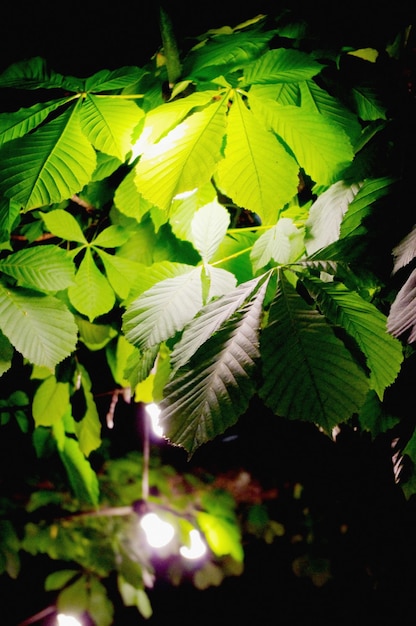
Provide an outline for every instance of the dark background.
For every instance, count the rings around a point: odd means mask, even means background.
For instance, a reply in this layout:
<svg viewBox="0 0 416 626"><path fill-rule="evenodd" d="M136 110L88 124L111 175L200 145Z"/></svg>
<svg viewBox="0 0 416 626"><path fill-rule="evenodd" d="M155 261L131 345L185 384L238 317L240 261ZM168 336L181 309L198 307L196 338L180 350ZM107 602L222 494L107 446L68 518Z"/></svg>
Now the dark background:
<svg viewBox="0 0 416 626"><path fill-rule="evenodd" d="M149 0L106 2L94 0L63 2L39 0L35 2L3 2L0 12L0 72L12 63L33 56L42 56L59 73L84 77L103 69L116 69L124 65L141 65L147 62L160 46L158 19L159 2ZM392 0L388 2L362 0L328 1L288 0L281 2L270 0L227 1L223 0L196 1L166 0L162 4L172 19L178 39L187 45L184 39L202 34L205 30L225 25L233 26L258 14L279 15L285 10L292 11L295 16L308 22L325 44L338 43L355 46L381 45L402 27L412 21L414 11L413 2L408 0Z"/></svg>
<svg viewBox="0 0 416 626"><path fill-rule="evenodd" d="M151 626L207 626L212 624L236 626L299 626L304 624L331 626L409 626L414 624L416 582L415 507L409 505L394 484L389 453L390 440L383 438L376 444L351 432L345 432L336 444L323 437L310 425L299 425L273 420L258 406L253 406L247 424L242 420L237 438L231 442L206 446L193 461L217 472L243 466L263 481L286 485L299 481L305 485L306 495L315 516L325 527L322 532L332 559L335 580L317 589L308 578L298 579L290 569L294 550L283 551L279 543L270 546L254 541L247 545L245 575L224 581L222 587L199 592L185 586L172 588L162 582L150 593L155 616L146 622L135 610L118 607L115 626L128 626L141 623ZM37 2L4 2L0 10L0 72L16 61L35 56L44 57L52 69L63 74L86 77L101 69L116 69L125 65L145 65L160 46L158 3L147 0L142 2L47 2L41 0ZM167 0L163 5L172 19L180 47L187 48L194 37L211 28L237 24L258 14L279 15L285 8L309 24L323 46L384 46L414 18L413 1L398 0L387 3L357 1L308 2L304 0L289 0L285 3L262 0L236 3L216 0L204 3ZM4 626L14 626L45 606L42 571L34 572L28 567L17 586L11 582L0 589L0 623ZM348 523L352 532L341 538L338 532L340 523ZM256 421L256 434L249 425L253 417ZM44 625L53 623L45 617Z"/></svg>

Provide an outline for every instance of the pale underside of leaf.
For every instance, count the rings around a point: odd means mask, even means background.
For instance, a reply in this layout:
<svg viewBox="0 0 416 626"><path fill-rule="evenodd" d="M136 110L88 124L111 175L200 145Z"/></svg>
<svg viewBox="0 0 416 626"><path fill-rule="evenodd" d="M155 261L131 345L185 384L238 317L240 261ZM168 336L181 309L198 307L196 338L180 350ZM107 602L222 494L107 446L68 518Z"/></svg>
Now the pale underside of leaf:
<svg viewBox="0 0 416 626"><path fill-rule="evenodd" d="M213 337L203 344L191 361L189 369L179 370L178 375L165 387L163 400L160 405L162 410L160 420L167 437L175 444L183 447L192 455L198 447L222 433L236 422L247 407L254 390L254 382L252 378L259 355L258 338L263 301L266 289L265 282L252 300L244 306L239 315L229 321Z"/></svg>
<svg viewBox="0 0 416 626"><path fill-rule="evenodd" d="M251 295L264 277L259 277L236 287L227 294L203 307L200 312L185 328L180 340L176 345L171 354L171 365L174 371L186 364L197 350L236 312Z"/></svg>
<svg viewBox="0 0 416 626"><path fill-rule="evenodd" d="M413 270L409 277L398 293L390 309L387 321L387 330L395 337L405 337L408 343L416 342L416 270Z"/></svg>
<svg viewBox="0 0 416 626"><path fill-rule="evenodd" d="M202 306L201 265L186 273L159 282L138 297L128 308L123 317L123 328L128 341L141 349L147 348L166 340L184 327L187 322L195 315Z"/></svg>

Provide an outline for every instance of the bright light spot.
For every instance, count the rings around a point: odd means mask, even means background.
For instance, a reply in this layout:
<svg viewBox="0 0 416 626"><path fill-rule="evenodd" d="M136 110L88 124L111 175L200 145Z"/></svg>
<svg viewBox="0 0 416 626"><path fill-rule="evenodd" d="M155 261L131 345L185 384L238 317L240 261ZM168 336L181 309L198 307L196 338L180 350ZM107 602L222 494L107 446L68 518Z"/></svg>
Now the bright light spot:
<svg viewBox="0 0 416 626"><path fill-rule="evenodd" d="M58 614L57 617L57 622L58 626L82 626L81 622L76 618L75 617L63 614Z"/></svg>
<svg viewBox="0 0 416 626"><path fill-rule="evenodd" d="M157 404L153 403L149 403L151 404L146 405L146 412L149 414L152 431L156 436L163 437L163 430L159 422L159 418L161 411Z"/></svg>
<svg viewBox="0 0 416 626"><path fill-rule="evenodd" d="M176 200L182 200L187 198L191 196L198 191L198 188L194 188L194 189L187 191L182 192L175 195L174 198Z"/></svg>
<svg viewBox="0 0 416 626"><path fill-rule="evenodd" d="M147 513L140 519L140 524L146 535L147 541L151 547L158 548L165 547L173 539L175 532L174 527L168 522L164 521L154 513Z"/></svg>
<svg viewBox="0 0 416 626"><path fill-rule="evenodd" d="M192 529L190 532L190 546L182 546L180 549L180 553L184 558L191 559L197 559L203 556L206 552L206 546L198 530Z"/></svg>

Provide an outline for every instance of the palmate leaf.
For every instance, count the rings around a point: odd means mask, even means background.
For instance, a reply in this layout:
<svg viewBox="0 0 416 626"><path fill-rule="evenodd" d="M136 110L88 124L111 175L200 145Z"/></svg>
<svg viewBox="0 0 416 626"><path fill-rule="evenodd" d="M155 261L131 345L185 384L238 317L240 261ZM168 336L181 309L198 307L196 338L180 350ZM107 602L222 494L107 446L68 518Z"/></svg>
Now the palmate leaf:
<svg viewBox="0 0 416 626"><path fill-rule="evenodd" d="M15 348L19 352L33 364L46 367L52 369L74 351L77 341L77 328L73 316L62 302L54 297L46 295L42 296L28 290L7 288L0 285L0 327L3 333Z"/></svg>
<svg viewBox="0 0 416 626"><path fill-rule="evenodd" d="M261 336L261 352L264 382L259 392L268 407L277 414L288 419L306 421L318 424L328 435L336 425L348 420L362 406L369 388L368 381L364 372L355 362L341 340L337 338L323 316L313 307L309 306L284 277L282 277L269 313L268 325L264 329Z"/></svg>
<svg viewBox="0 0 416 626"><path fill-rule="evenodd" d="M267 282L264 282L252 299L241 308L232 319L228 320L221 329L202 345L189 362L189 366L180 370L166 386L164 390L164 398L160 404L161 411L160 420L164 433L170 441L185 448L191 456L203 443L213 439L235 423L247 408L255 388L253 376L257 366L260 321Z"/></svg>
<svg viewBox="0 0 416 626"><path fill-rule="evenodd" d="M107 278L101 273L94 260L92 250L88 247L85 251L85 255L80 264L77 272L75 276L75 284L68 288L68 296L72 305L81 313L88 317L89 321L93 321L96 318L109 312L115 304L115 294Z"/></svg>
<svg viewBox="0 0 416 626"><path fill-rule="evenodd" d="M297 192L299 166L295 160L265 127L262 123L247 107L240 95L236 94L228 116L225 158L219 163L216 176L219 187L238 205L251 210L260 216L264 224L274 224L279 211Z"/></svg>
<svg viewBox="0 0 416 626"><path fill-rule="evenodd" d="M224 98L210 105L200 112L194 113L171 131L157 143L151 146L142 156L136 167L136 173L135 184L142 195L161 209L168 210L175 195L192 190L207 183L211 178L216 168L217 162L222 158L221 149L225 131L226 99Z"/></svg>
<svg viewBox="0 0 416 626"><path fill-rule="evenodd" d="M360 297L357 293L349 291L342 283L326 282L311 277L302 281L309 292L315 299L320 309L334 326L341 326L354 339L366 358L366 364L370 371L370 386L382 400L386 388L392 384L398 375L403 358L403 350L400 342L387 333L386 318L374 305Z"/></svg>
<svg viewBox="0 0 416 626"><path fill-rule="evenodd" d="M31 134L6 143L0 150L0 192L19 203L28 210L63 201L81 190L90 180L96 165L95 151L81 130L77 111L75 107L67 111L52 121L42 126ZM23 161L26 167L21 167Z"/></svg>
<svg viewBox="0 0 416 626"><path fill-rule="evenodd" d="M22 286L48 292L56 292L66 289L73 281L75 273L75 268L73 263L64 250L61 249L54 245L44 245L21 250L10 255L5 258L0 260L0 270L16 279L18 284Z"/></svg>

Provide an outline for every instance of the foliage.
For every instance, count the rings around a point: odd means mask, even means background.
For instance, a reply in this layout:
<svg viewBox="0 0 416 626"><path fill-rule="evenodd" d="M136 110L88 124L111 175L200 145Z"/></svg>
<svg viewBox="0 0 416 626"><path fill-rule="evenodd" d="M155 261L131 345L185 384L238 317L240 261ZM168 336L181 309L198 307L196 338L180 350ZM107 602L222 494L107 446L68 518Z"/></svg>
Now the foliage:
<svg viewBox="0 0 416 626"><path fill-rule="evenodd" d="M111 608L103 581L117 570L120 596L147 617L151 612L145 590L153 575L153 564L143 545L132 547L141 468L136 459L113 459L108 451L112 414L106 423L97 406L93 383L100 368L110 369L114 394L131 389L134 404L159 402L165 438L191 455L236 424L256 395L279 417L313 423L330 437L335 427L353 420L374 436L401 421L385 401L411 353L414 339L414 269L400 289L389 274L413 265L415 236L405 210L397 216L406 181L403 171L403 142L396 126L407 96L399 90L396 102L380 85L380 73L399 65L400 55L390 51L315 50L301 25L261 16L234 28L221 28L202 35L179 61L168 17L163 13L164 49L146 66L104 70L86 78L59 75L41 57L14 64L0 76L0 88L14 94L14 106L0 114L0 368L4 383L0 406L3 437L11 447L17 431L34 454L34 464L53 461L47 491L33 477L26 489L24 507L28 515L56 506L59 515L15 527L2 521L3 571L17 577L20 550L76 563L48 578L47 589L62 589L57 604L71 607L74 595L99 626L111 625ZM194 572L194 584L203 588L241 570L242 556L240 529L231 498L210 499L211 485L196 480L173 500L165 467L156 470L157 503L192 512L192 521L205 531L214 570L205 564ZM4 518L13 517L17 505L11 495L3 503ZM170 576L178 582L185 573L175 561ZM404 452L416 463L411 442ZM412 478L407 484L408 498L414 493Z"/></svg>

